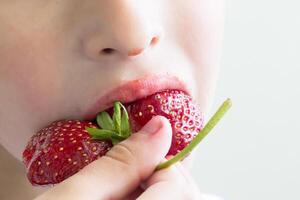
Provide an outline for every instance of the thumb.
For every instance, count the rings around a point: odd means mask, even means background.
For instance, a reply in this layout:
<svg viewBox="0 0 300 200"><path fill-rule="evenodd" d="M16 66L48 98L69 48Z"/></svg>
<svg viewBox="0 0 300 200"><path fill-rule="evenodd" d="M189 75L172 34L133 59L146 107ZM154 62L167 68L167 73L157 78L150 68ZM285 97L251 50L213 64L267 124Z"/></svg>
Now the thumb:
<svg viewBox="0 0 300 200"><path fill-rule="evenodd" d="M104 156L88 165L76 174L63 182L59 186L68 185L69 190L76 191L76 199L121 199L128 195L136 189L142 181L146 180L153 172L155 168L167 153L171 145L172 131L169 121L165 118L160 116L156 116L151 119L139 132L134 134L126 140L116 145ZM72 199L72 196L65 196L68 195L75 195L70 193L63 193L64 196L56 199Z"/></svg>
<svg viewBox="0 0 300 200"><path fill-rule="evenodd" d="M153 172L156 166L157 166L167 153L170 147L171 143L172 130L169 122L166 118L159 116L152 118L139 132L134 134L128 139L113 147L100 162L106 163L104 169L110 172L107 173L108 179L113 185L109 186L106 191L110 191L107 195L118 193L118 197L121 198L127 195L137 188L142 181L147 179Z"/></svg>

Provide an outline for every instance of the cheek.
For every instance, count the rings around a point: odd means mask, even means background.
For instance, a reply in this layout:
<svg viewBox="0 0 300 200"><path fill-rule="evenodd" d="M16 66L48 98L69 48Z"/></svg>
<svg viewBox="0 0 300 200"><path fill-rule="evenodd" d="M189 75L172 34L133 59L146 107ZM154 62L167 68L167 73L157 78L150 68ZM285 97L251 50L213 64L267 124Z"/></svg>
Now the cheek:
<svg viewBox="0 0 300 200"><path fill-rule="evenodd" d="M36 34L26 35L16 31L5 31L0 41L0 89L2 94L6 94L0 96L1 112L0 110L1 143L12 153L17 157L19 157L26 142L36 128L40 126L46 118L52 115L51 111L55 112L55 105L58 101L56 89L60 86L60 77L58 71L57 64L53 63L54 57L51 53L54 48L52 45L53 42L46 37L41 38Z"/></svg>
<svg viewBox="0 0 300 200"><path fill-rule="evenodd" d="M186 4L183 11L183 19L190 19L188 20L183 20L179 26L181 36L185 36L186 37L181 37L183 42L186 47L187 51L193 56L193 60L197 61L206 62L209 64L215 61L215 59L219 54L223 31L224 14L223 12L224 8L223 4L223 0L192 0L187 6Z"/></svg>
<svg viewBox="0 0 300 200"><path fill-rule="evenodd" d="M223 27L223 0L192 0L187 4L182 5L182 11L183 19L191 19L187 20L181 21L180 27L181 43L194 65L194 77L197 82L199 94L199 100L201 104L205 108L204 112L208 112L212 102L212 98L213 98L218 75L220 60L220 53L222 41Z"/></svg>
<svg viewBox="0 0 300 200"><path fill-rule="evenodd" d="M11 34L11 38L7 38L5 46L0 48L0 68L1 72L0 77L1 82L14 88L18 95L29 110L38 109L42 109L55 97L53 93L54 89L57 85L57 82L54 82L53 77L57 74L57 70L49 54L51 47L48 43L50 43L50 41L44 38L38 38L35 34L28 37L18 34ZM43 42L43 46L39 45L42 40Z"/></svg>

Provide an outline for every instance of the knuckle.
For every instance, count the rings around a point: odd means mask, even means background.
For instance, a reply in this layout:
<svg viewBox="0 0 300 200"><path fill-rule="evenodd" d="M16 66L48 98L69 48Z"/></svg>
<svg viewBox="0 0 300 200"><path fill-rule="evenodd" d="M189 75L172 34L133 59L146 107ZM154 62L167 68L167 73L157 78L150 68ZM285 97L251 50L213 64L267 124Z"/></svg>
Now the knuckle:
<svg viewBox="0 0 300 200"><path fill-rule="evenodd" d="M118 145L114 146L114 148L105 155L106 159L110 159L111 161L117 165L120 170L120 171L124 171L129 176L133 179L139 182L142 180L142 176L138 166L139 166L136 156L134 152L130 147L123 143L119 143Z"/></svg>
<svg viewBox="0 0 300 200"><path fill-rule="evenodd" d="M119 163L128 167L130 167L135 166L136 162L136 156L135 156L133 151L126 145L122 143L117 144L119 145L114 146L114 148L105 155L105 156L114 160L115 161L119 162Z"/></svg>

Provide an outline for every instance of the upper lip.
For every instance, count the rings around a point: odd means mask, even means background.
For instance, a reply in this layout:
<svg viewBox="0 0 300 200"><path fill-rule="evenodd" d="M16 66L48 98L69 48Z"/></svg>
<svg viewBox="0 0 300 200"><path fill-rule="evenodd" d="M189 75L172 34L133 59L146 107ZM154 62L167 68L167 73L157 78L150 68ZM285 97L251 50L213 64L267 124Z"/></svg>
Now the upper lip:
<svg viewBox="0 0 300 200"><path fill-rule="evenodd" d="M92 103L92 104L88 109L84 116L84 119L89 120L94 119L99 112L108 108L112 107L114 101L119 101L123 103L128 103L136 100L167 89L176 89L181 90L191 96L191 90L190 92L186 84L186 83L181 80L176 76L166 75L151 75L153 76L148 76L126 82L114 88L103 95L103 94L96 98L96 101Z"/></svg>

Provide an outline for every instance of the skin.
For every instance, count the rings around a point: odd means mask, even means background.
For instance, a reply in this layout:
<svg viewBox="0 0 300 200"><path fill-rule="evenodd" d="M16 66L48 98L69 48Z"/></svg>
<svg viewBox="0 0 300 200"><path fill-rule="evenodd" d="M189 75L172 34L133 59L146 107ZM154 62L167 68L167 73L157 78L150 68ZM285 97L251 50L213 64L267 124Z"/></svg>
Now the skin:
<svg viewBox="0 0 300 200"><path fill-rule="evenodd" d="M41 128L55 120L66 118L82 118L87 107L96 97L123 82L136 79L151 74L159 75L166 74L178 77L188 85L194 97L198 102L204 113L208 112L212 101L217 80L223 27L223 0L191 0L187 1L131 0L123 1L119 0L61 1L42 1L0 0L0 89L1 93L0 100L0 143L10 155L20 161L22 152L31 135ZM188 172L179 166L155 174L147 173L143 174L146 180L155 185L165 179L169 181L175 179L174 184L165 185L167 191L176 191L182 181L178 181L175 177L187 177ZM167 148L168 138L165 138L164 143L157 143L157 159L151 160L148 170L163 159L163 150ZM47 190L49 195L57 193L67 193L62 185L58 190ZM149 196L145 200L158 193L155 188L144 194ZM134 187L125 185L121 188L127 191L134 191ZM128 148L134 148L137 143L132 143ZM185 183L195 187L191 180ZM112 179L110 185L114 185L116 180ZM12 162L12 165L17 165L21 162ZM164 126L169 125L162 119ZM95 163L94 168L100 168ZM147 163L146 159L140 161ZM110 77L104 79L100 77ZM99 197L95 196L91 200Z"/></svg>

